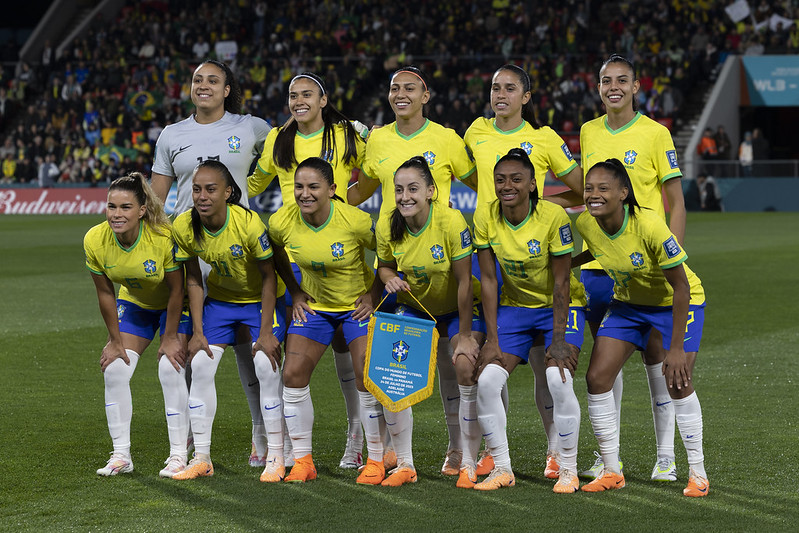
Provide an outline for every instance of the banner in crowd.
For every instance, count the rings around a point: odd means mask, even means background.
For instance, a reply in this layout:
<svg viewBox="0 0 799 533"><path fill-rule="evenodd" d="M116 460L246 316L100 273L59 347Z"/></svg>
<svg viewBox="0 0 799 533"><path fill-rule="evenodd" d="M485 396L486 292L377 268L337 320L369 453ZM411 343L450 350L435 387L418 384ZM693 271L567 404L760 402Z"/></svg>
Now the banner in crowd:
<svg viewBox="0 0 799 533"><path fill-rule="evenodd" d="M12 188L0 189L0 214L22 214L27 215L50 214L104 214L107 202L107 188Z"/></svg>
<svg viewBox="0 0 799 533"><path fill-rule="evenodd" d="M741 61L744 67L745 85L742 89L742 105L780 107L792 107L799 106L799 56L793 55L782 55L778 56L744 56Z"/></svg>

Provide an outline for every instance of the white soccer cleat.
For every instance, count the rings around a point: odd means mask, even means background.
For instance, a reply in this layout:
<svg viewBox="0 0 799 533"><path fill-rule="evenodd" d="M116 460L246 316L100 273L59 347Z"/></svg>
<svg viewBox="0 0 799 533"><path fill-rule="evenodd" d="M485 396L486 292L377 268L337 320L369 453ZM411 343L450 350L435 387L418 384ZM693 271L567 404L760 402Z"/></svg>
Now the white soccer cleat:
<svg viewBox="0 0 799 533"><path fill-rule="evenodd" d="M356 469L363 465L363 456L362 452L363 448L363 435L358 433L354 434L349 434L344 454L340 461L339 467L343 469Z"/></svg>
<svg viewBox="0 0 799 533"><path fill-rule="evenodd" d="M654 481L677 481L677 472L675 460L669 457L665 457L663 458L659 458L652 471L651 478Z"/></svg>
<svg viewBox="0 0 799 533"><path fill-rule="evenodd" d="M97 470L96 473L101 476L114 476L120 474L132 472L134 469L131 457L122 453L112 452L108 461L104 467Z"/></svg>
<svg viewBox="0 0 799 533"><path fill-rule="evenodd" d="M165 462L165 467L159 472L159 476L163 478L172 478L176 474L186 468L187 462L185 458L175 455L168 458Z"/></svg>

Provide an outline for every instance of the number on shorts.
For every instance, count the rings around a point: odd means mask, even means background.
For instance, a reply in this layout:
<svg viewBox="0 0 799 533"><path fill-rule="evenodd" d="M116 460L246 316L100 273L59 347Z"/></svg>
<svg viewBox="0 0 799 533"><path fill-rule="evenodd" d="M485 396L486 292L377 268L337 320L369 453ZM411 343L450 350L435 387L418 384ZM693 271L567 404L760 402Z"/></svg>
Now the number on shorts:
<svg viewBox="0 0 799 533"><path fill-rule="evenodd" d="M689 311L688 314L688 319L687 319L685 332L687 333L688 331L688 325L689 325L695 321L694 312L695 311Z"/></svg>
<svg viewBox="0 0 799 533"><path fill-rule="evenodd" d="M577 321L578 311L570 309L568 314L567 323L567 328L572 330L579 331L579 326L578 328Z"/></svg>

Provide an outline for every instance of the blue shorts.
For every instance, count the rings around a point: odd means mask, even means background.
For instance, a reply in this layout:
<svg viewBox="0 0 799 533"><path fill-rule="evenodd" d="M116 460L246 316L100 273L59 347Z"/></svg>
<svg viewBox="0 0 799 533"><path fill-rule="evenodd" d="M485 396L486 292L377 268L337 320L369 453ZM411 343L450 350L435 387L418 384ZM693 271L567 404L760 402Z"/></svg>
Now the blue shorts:
<svg viewBox="0 0 799 533"><path fill-rule="evenodd" d="M298 265L292 262L291 265L294 276L298 284L301 284L302 278L302 274ZM286 307L290 307L294 304L290 294L288 290L286 290L284 295L285 305Z"/></svg>
<svg viewBox="0 0 799 533"><path fill-rule="evenodd" d="M459 333L459 313L457 311L440 315L434 317L438 325L442 325L446 328L447 334L450 339ZM482 305L476 303L473 307L472 323L471 325L472 331L476 331L486 333L486 328ZM426 319L431 319L428 314L406 305L401 304L396 307L394 314Z"/></svg>
<svg viewBox="0 0 799 533"><path fill-rule="evenodd" d="M643 350L647 345L652 328L656 328L661 334L663 338L663 348L668 351L671 342L673 319L671 306L643 306L630 304L614 300L600 326L596 336L604 336L629 342L636 346L639 350ZM705 304L700 305L690 305L683 348L685 352L698 352L703 330Z"/></svg>
<svg viewBox="0 0 799 533"><path fill-rule="evenodd" d="M547 349L552 342L553 324L553 308L526 308L500 305L498 309L497 316L498 340L501 351L518 357L526 362L531 348L538 334L544 334L545 345ZM583 343L585 320L585 312L583 307L570 307L565 334L566 342L580 349Z"/></svg>
<svg viewBox="0 0 799 533"><path fill-rule="evenodd" d="M159 330L159 335L163 335L165 328L167 314L166 310L147 310L128 301L117 299L117 312L120 331L129 334L152 340L156 330ZM192 332L192 324L188 307L184 305L177 332L191 336Z"/></svg>
<svg viewBox="0 0 799 533"><path fill-rule="evenodd" d="M614 283L612 278L603 270L595 270L582 270L580 280L584 285L588 302L586 312L586 320L590 323L600 323L605 315L614 295Z"/></svg>
<svg viewBox="0 0 799 533"><path fill-rule="evenodd" d="M245 303L233 303L207 298L203 309L203 326L205 335L209 344L219 344L236 345L236 333L239 327L243 325L248 327L253 341L260 336L261 314L261 302ZM286 332L286 326L284 314L281 310L285 308L284 297L277 298L273 315L272 332L279 342L283 342Z"/></svg>
<svg viewBox="0 0 799 533"><path fill-rule="evenodd" d="M499 264L498 259L495 258L495 269L497 281L497 295L499 300L502 284L503 286L502 270ZM479 280L481 280L481 273L477 257L472 258L472 275Z"/></svg>
<svg viewBox="0 0 799 533"><path fill-rule="evenodd" d="M341 326L343 331L345 342L349 344L356 339L367 335L369 319L358 321L351 318L353 311L334 312L317 310L315 315L306 312L307 322L292 321L288 328L288 334L297 334L328 346L332 341L336 329Z"/></svg>

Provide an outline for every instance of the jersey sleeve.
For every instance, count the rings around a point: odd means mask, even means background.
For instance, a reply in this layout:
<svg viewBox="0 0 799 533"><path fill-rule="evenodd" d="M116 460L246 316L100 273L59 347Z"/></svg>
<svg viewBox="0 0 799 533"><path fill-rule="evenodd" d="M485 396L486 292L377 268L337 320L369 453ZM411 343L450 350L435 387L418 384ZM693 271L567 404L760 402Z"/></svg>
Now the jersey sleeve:
<svg viewBox="0 0 799 533"><path fill-rule="evenodd" d="M268 233L268 229L258 215L254 212L250 212L247 227L247 245L252 256L257 260L265 260L271 258L273 254L272 248Z"/></svg>
<svg viewBox="0 0 799 533"><path fill-rule="evenodd" d="M251 117L251 123L255 140L253 146L253 156L259 156L263 151L265 141L272 127L263 119L256 117Z"/></svg>
<svg viewBox="0 0 799 533"><path fill-rule="evenodd" d="M103 266L96 254L96 245L93 238L95 232L94 227L88 231L84 237L84 241L85 263L88 270L97 275L104 275Z"/></svg>
<svg viewBox="0 0 799 533"><path fill-rule="evenodd" d="M647 224L650 230L647 241L647 245L652 249L661 269L667 269L676 267L686 261L687 255L680 245L676 238L670 231L665 222L658 217L648 217Z"/></svg>
<svg viewBox="0 0 799 533"><path fill-rule="evenodd" d="M549 247L550 253L557 256L567 254L572 252L574 248L573 237L569 218L565 211L562 207L552 204L555 209L552 218Z"/></svg>
<svg viewBox="0 0 799 533"><path fill-rule="evenodd" d="M462 138L453 130L447 130L450 134L449 147L450 163L453 175L458 179L462 180L474 173L476 166L470 151Z"/></svg>
<svg viewBox="0 0 799 533"><path fill-rule="evenodd" d="M665 127L661 126L658 130L656 141L654 162L657 172L657 176L661 183L673 178L683 176L678 164L677 153L671 135Z"/></svg>
<svg viewBox="0 0 799 533"><path fill-rule="evenodd" d="M164 272L172 272L181 268L182 266L176 262L175 257L177 247L176 247L171 230L162 230L166 237L168 243L172 246L164 247L163 266Z"/></svg>
<svg viewBox="0 0 799 533"><path fill-rule="evenodd" d="M555 131L546 126L547 143L546 141L547 151L547 156L549 160L549 166L553 173L559 178L567 174L578 165L577 164L566 143Z"/></svg>
<svg viewBox="0 0 799 533"><path fill-rule="evenodd" d="M155 152L153 160L152 171L154 173L176 178L176 174L174 170L170 156L170 127L166 127L160 134L156 142Z"/></svg>
<svg viewBox="0 0 799 533"><path fill-rule="evenodd" d="M247 179L248 196L252 197L256 196L264 191L274 178L276 174L273 158L273 150L275 141L277 134L280 130L278 127L268 132L265 140L257 163L254 172Z"/></svg>
<svg viewBox="0 0 799 533"><path fill-rule="evenodd" d="M285 238L287 223L286 214L288 206L283 206L276 211L269 219L268 231L268 235L272 243L284 248L286 244Z"/></svg>
<svg viewBox="0 0 799 533"><path fill-rule="evenodd" d="M358 240L364 247L372 250L376 250L376 225L374 221L368 213L359 210L359 214L363 214L362 221L357 225L358 231Z"/></svg>
<svg viewBox="0 0 799 533"><path fill-rule="evenodd" d="M375 166L376 154L379 150L380 138L382 135L381 129L388 127L383 125L383 128L376 130L371 135L365 146L362 163L360 167L363 174L368 178L374 180L379 179L378 175L378 171Z"/></svg>
<svg viewBox="0 0 799 533"><path fill-rule="evenodd" d="M474 221L474 246L478 249L485 249L490 247L490 243L488 233L488 220L489 210L487 206L488 204L483 204L476 210L473 221Z"/></svg>
<svg viewBox="0 0 799 533"><path fill-rule="evenodd" d="M173 238L175 242L174 255L175 261L180 262L186 261L196 256L192 245L193 239L190 221L190 211L179 216L175 221L173 225Z"/></svg>
<svg viewBox="0 0 799 533"><path fill-rule="evenodd" d="M390 227L389 218L384 217L378 220L375 233L376 237L376 252L379 260L385 263L394 263L395 261L390 240Z"/></svg>
<svg viewBox="0 0 799 533"><path fill-rule="evenodd" d="M458 211L454 211L454 214L450 222L448 230L448 236L450 252L450 260L455 261L470 256L473 250L472 239L470 231L463 215Z"/></svg>

